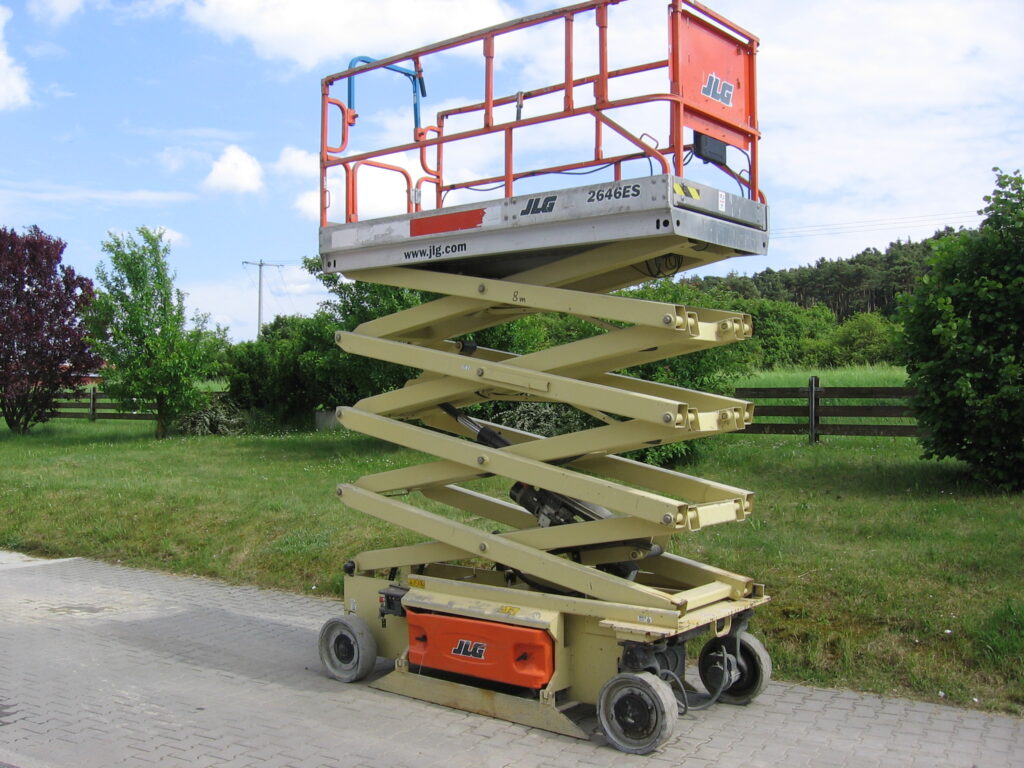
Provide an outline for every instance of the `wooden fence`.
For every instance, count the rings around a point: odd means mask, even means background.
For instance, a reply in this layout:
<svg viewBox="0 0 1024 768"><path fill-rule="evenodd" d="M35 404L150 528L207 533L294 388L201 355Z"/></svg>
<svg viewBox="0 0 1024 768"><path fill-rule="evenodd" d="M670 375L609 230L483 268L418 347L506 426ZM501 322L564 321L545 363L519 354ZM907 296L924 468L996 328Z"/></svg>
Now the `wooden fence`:
<svg viewBox="0 0 1024 768"><path fill-rule="evenodd" d="M923 432L914 421L914 415L908 401L914 390L900 387L821 387L818 376L811 376L807 387L778 388L774 387L737 388L735 397L756 402L755 421L742 431L749 434L807 434L810 443L816 443L823 435L919 437ZM117 403L95 387L91 388L80 398L65 397L59 400L56 418L118 419L127 420L155 420L155 414L144 412L121 412ZM784 404L772 403L779 400L788 401Z"/></svg>
<svg viewBox="0 0 1024 768"><path fill-rule="evenodd" d="M811 376L807 387L779 388L737 388L735 397L756 402L754 423L746 427L743 432L757 434L807 434L811 443L817 443L821 435L880 436L919 437L922 433L921 428L913 422L914 416L908 400L914 393L913 389L898 387L822 387L817 376ZM799 400L796 404L761 404L766 400ZM849 403L850 400L875 402Z"/></svg>
<svg viewBox="0 0 1024 768"><path fill-rule="evenodd" d="M57 402L57 412L54 418L83 418L91 420L104 419L137 420L156 420L156 414L149 412L121 412L119 403L115 402L94 386L88 389L82 397L67 396L59 398Z"/></svg>

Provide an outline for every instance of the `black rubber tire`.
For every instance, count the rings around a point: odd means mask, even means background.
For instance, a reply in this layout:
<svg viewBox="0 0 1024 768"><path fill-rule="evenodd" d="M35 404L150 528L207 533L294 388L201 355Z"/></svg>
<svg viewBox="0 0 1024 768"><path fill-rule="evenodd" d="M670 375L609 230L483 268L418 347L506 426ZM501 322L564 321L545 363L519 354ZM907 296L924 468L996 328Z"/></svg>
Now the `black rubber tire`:
<svg viewBox="0 0 1024 768"><path fill-rule="evenodd" d="M661 746L672 736L678 715L677 701L668 683L647 672L639 673L621 673L609 679L601 689L597 704L598 721L608 742L621 751L634 754L648 754Z"/></svg>
<svg viewBox="0 0 1024 768"><path fill-rule="evenodd" d="M738 636L739 644L739 657L736 656L736 636L728 636L713 638L702 648L698 662L698 671L701 681L711 694L716 691L721 680L720 674L714 668L715 664L720 662L720 650L724 647L729 655L735 659L740 678L722 692L719 701L735 705L745 705L751 703L765 688L772 675L772 665L770 657L763 645L757 638L744 631Z"/></svg>
<svg viewBox="0 0 1024 768"><path fill-rule="evenodd" d="M363 679L373 670L377 659L377 646L376 641L367 623L355 614L329 619L323 626L319 635L319 654L324 667L328 675L343 682L353 682Z"/></svg>

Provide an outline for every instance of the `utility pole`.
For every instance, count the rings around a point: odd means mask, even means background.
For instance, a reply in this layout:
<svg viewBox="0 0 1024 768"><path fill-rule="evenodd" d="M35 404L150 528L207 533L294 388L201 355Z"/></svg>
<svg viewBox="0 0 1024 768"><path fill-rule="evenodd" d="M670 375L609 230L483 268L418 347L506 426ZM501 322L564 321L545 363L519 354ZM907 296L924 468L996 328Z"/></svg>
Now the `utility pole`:
<svg viewBox="0 0 1024 768"><path fill-rule="evenodd" d="M281 267L285 264L274 264L265 262L261 258L260 262L242 261L243 265L253 265L258 266L259 270L258 279L258 320L256 337L258 338L262 329L263 323L262 319L263 315L263 266Z"/></svg>

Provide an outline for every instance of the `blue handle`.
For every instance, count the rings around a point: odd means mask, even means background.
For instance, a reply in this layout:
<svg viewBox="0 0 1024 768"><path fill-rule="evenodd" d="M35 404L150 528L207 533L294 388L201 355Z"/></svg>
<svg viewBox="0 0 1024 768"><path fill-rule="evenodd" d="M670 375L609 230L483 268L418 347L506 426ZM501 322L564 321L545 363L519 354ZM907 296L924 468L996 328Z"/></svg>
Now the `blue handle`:
<svg viewBox="0 0 1024 768"><path fill-rule="evenodd" d="M413 92L414 124L416 129L421 128L421 98L426 96L425 83L421 74L414 70L396 65L386 65L385 69L397 72L409 78L412 86ZM355 75L348 77L348 95L347 104L349 109L355 111ZM370 64L378 60L365 56L356 56L349 62L349 70L359 64Z"/></svg>

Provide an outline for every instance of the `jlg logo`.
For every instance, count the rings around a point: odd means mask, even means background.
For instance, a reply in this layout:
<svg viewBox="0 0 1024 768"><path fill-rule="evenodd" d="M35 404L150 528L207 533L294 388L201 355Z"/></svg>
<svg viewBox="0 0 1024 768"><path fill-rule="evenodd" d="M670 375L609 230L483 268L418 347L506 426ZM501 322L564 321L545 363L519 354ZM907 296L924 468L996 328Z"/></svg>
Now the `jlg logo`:
<svg viewBox="0 0 1024 768"><path fill-rule="evenodd" d="M484 659L486 644L481 642L474 642L464 639L460 639L450 653L454 655L477 659Z"/></svg>
<svg viewBox="0 0 1024 768"><path fill-rule="evenodd" d="M731 107L734 90L734 85L717 77L714 73L708 75L706 82L700 91L702 95L706 96L723 104L728 107Z"/></svg>
<svg viewBox="0 0 1024 768"><path fill-rule="evenodd" d="M523 216L534 214L549 213L554 210L557 196L550 196L542 198L538 197L532 198L528 200L525 208L521 211L520 215Z"/></svg>

